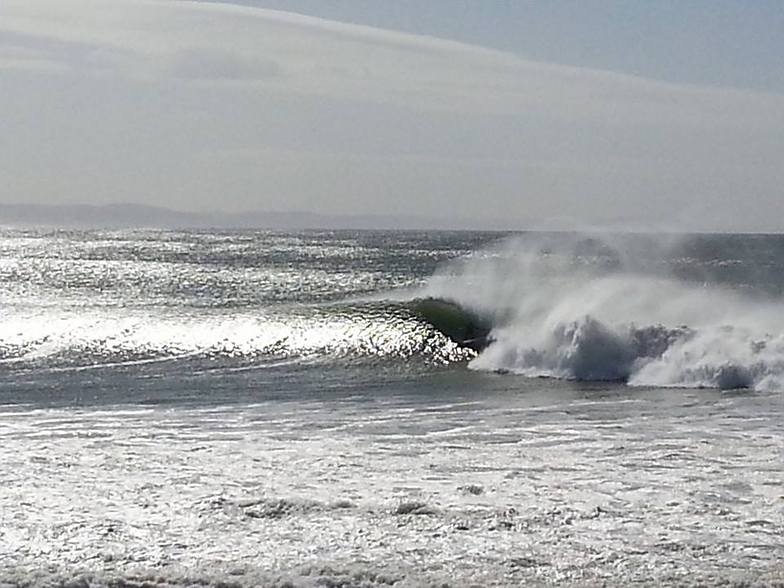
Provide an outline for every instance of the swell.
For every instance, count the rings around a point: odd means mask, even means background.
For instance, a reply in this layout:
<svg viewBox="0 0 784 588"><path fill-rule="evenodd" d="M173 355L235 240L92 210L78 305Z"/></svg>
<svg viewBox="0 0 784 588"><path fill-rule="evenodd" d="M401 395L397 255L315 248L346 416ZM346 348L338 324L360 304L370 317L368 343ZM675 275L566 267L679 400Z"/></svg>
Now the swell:
<svg viewBox="0 0 784 588"><path fill-rule="evenodd" d="M473 315L446 301L415 299L401 302L383 301L281 306L232 312L203 309L94 309L59 307L17 309L6 313L0 332L0 364L6 368L44 366L63 369L82 369L151 363L196 358L215 361L270 362L291 359L318 358L326 361L403 360L442 364L465 361L475 356L481 339L489 330Z"/></svg>

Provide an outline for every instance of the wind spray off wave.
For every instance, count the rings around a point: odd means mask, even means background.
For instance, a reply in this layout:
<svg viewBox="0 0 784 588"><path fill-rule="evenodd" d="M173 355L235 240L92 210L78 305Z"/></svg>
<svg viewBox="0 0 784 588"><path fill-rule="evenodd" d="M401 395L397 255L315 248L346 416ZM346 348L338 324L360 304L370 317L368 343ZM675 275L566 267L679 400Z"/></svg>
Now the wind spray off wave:
<svg viewBox="0 0 784 588"><path fill-rule="evenodd" d="M734 249L732 238L711 243L710 237L685 239L633 236L585 236L560 234L516 237L491 250L451 264L436 273L427 288L428 295L451 299L493 322L489 346L469 364L476 370L508 371L534 377L550 377L582 380L623 381L633 385L774 389L784 388L784 312L778 266L758 262L760 257L781 258L765 250L772 244L762 241L742 251Z"/></svg>

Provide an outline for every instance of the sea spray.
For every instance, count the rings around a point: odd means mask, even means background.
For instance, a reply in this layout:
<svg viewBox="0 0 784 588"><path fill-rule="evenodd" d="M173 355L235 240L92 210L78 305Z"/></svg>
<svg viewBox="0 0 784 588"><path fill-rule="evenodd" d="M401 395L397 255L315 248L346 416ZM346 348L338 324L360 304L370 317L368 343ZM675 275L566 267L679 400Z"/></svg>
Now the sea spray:
<svg viewBox="0 0 784 588"><path fill-rule="evenodd" d="M494 324L489 345L470 365L473 369L516 372L525 375L573 379L625 381L635 385L778 389L784 382L784 304L780 296L754 288L755 284L742 281L727 285L720 274L728 267L691 257L694 245L672 237L553 234L515 237L479 255L455 262L435 273L426 290L429 295L451 299L480 314L493 317ZM686 261L694 271L683 272Z"/></svg>

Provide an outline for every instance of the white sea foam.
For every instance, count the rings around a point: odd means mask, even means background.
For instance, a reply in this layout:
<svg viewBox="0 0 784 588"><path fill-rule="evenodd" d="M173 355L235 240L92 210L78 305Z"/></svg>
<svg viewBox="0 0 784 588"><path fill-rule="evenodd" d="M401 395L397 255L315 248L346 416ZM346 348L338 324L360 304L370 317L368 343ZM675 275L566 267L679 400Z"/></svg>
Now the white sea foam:
<svg viewBox="0 0 784 588"><path fill-rule="evenodd" d="M663 244L652 238L608 238L557 235L544 238L514 239L488 253L455 263L436 274L426 289L428 295L450 298L494 321L493 342L470 364L473 369L516 372L524 375L586 380L620 380L635 385L775 389L784 388L784 304L780 299L747 294L741 284L719 286L706 272L705 264L676 259L682 277L673 276L675 242ZM689 275L682 276L685 262Z"/></svg>
<svg viewBox="0 0 784 588"><path fill-rule="evenodd" d="M0 586L96 588L281 587L421 588L425 586L781 586L784 516L781 506L782 395L739 396L654 389L650 394L594 394L556 381L512 383L523 394L508 394L481 384L489 379L473 374L450 382L440 393L428 381L426 392L417 378L379 388L320 390L301 396L313 371L285 384L300 393L276 399L254 388L252 404L235 400L220 405L206 393L203 402L155 405L5 406L0 419L0 462L4 466L0 493ZM160 382L162 389L179 385L175 377ZM234 394L243 379L229 379Z"/></svg>

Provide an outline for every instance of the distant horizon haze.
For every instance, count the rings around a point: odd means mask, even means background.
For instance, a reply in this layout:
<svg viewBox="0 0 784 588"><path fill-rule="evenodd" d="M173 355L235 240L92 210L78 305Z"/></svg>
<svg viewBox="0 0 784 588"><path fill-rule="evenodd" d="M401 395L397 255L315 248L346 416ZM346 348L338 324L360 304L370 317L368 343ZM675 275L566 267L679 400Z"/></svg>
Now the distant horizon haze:
<svg viewBox="0 0 784 588"><path fill-rule="evenodd" d="M0 229L20 229L43 228L88 230L143 229L180 230L184 229L245 230L284 230L453 231L515 233L520 232L607 234L635 233L642 234L776 234L784 232L775 230L738 231L728 227L698 227L688 231L668 229L663 222L658 226L653 223L636 224L629 219L616 219L614 223L580 225L572 219L528 220L482 217L478 218L407 216L328 214L303 211L253 210L231 213L217 211L193 212L149 205L119 202L100 205L85 204L63 205L28 205L16 203L0 203Z"/></svg>

